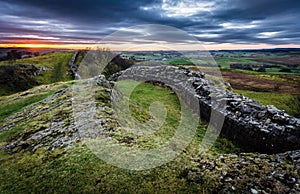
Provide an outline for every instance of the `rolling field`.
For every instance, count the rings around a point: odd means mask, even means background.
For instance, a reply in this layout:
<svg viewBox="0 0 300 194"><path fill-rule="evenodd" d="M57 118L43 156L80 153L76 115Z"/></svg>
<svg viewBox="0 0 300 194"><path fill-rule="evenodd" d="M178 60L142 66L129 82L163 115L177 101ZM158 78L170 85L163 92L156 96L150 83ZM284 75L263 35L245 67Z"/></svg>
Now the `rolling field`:
<svg viewBox="0 0 300 194"><path fill-rule="evenodd" d="M278 53L267 53L245 52L246 53L238 52L217 52L217 54L213 53L212 55L213 59L211 58L199 57L192 55L185 57L172 57L166 61L174 65L197 65L201 66L205 65L210 66L216 64L222 69L235 71L239 72L263 74L277 74L300 75L300 54L295 52L292 56L290 52ZM238 68L231 66L237 64L241 67ZM247 65L252 69L243 69Z"/></svg>

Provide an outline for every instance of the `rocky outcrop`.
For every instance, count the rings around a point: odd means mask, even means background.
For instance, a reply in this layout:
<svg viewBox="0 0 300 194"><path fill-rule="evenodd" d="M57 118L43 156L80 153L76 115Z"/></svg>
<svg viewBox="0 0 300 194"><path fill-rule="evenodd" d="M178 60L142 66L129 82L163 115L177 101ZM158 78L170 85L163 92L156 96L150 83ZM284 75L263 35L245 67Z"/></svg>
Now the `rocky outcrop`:
<svg viewBox="0 0 300 194"><path fill-rule="evenodd" d="M32 104L21 111L7 118L0 123L0 133L7 131L20 131L17 133L12 135L6 140L6 144L0 146L0 150L5 150L11 153L14 153L22 151L28 151L35 152L37 149L42 148L48 151L60 148L67 148L82 140L81 137L90 135L89 133L83 134L83 131L79 134L78 129L84 125L88 126L88 123L78 123L74 118L74 112L72 106L72 98L73 90L72 86L58 91L54 94L37 103ZM108 120L112 111L109 107L108 102L103 102L98 106L101 117L102 126L105 130L107 125L109 124ZM97 84L100 91L98 94L109 99L109 93L101 90L101 89L110 87L110 83L102 75L91 79Z"/></svg>
<svg viewBox="0 0 300 194"><path fill-rule="evenodd" d="M220 155L215 157L209 156L203 156L200 158L191 158L195 166L191 169L187 170L186 175L186 179L189 181L208 185L211 193L288 193L300 193L300 151L290 151L282 154L271 155L251 153L229 154Z"/></svg>
<svg viewBox="0 0 300 194"><path fill-rule="evenodd" d="M273 106L264 106L255 101L248 98L217 87L215 83L205 78L204 74L187 69L163 64L140 65L134 66L126 70L113 75L110 79L114 81L121 79L131 79L143 81L161 82L166 86L171 87L177 94L181 98L193 109L198 110L194 108L200 105L200 110L198 113L202 118L217 126L222 124L222 129L221 134L234 142L247 151L256 151L262 153L278 153L287 151L300 149L300 120L287 114L283 110L279 110Z"/></svg>

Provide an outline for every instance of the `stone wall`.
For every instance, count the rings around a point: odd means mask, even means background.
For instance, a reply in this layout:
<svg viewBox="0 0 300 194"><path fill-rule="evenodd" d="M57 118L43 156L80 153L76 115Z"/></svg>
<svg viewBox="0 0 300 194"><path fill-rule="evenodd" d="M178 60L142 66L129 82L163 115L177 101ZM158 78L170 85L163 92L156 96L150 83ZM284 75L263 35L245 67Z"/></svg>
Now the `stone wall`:
<svg viewBox="0 0 300 194"><path fill-rule="evenodd" d="M75 51L69 62L69 66L75 80L80 80L81 78L82 77L78 74L78 70L75 65L76 64L74 64L77 57L78 57L79 51Z"/></svg>
<svg viewBox="0 0 300 194"><path fill-rule="evenodd" d="M216 86L215 83L205 78L205 74L184 68L161 64L137 65L111 76L110 80L115 81L122 79L133 79L138 81L159 82L173 89L179 97L203 118L211 124L217 126L222 125L221 135L229 139L247 151L256 151L262 153L278 153L290 150L300 149L300 120L287 114L283 110L279 110L273 106L264 106L255 101L243 96L231 92Z"/></svg>

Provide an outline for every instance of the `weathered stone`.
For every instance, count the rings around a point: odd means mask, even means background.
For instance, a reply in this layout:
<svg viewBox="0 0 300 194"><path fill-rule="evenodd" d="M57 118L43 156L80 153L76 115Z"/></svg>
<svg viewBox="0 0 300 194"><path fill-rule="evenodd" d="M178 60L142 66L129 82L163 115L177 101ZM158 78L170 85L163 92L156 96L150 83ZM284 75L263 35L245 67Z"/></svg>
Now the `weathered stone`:
<svg viewBox="0 0 300 194"><path fill-rule="evenodd" d="M259 111L257 115L257 116L259 119L262 118L266 115L266 111Z"/></svg>
<svg viewBox="0 0 300 194"><path fill-rule="evenodd" d="M279 112L279 108L278 110L275 106L271 105L268 105L270 106L267 106L267 111L272 114L277 114L275 113Z"/></svg>
<svg viewBox="0 0 300 194"><path fill-rule="evenodd" d="M252 194L258 194L258 191L255 189L251 188L251 190L250 190Z"/></svg>
<svg viewBox="0 0 300 194"><path fill-rule="evenodd" d="M266 106L262 106L256 101L219 88L211 81L205 78L201 73L185 68L166 65L158 65L153 62L152 66L135 66L120 73L113 75L112 79L120 78L127 79L136 79L140 80L147 79L153 79L167 82L166 86L172 86L171 88L184 91L185 95L179 96L193 108L193 104L189 104L190 98L196 97L199 101L200 107L199 115L205 120L210 121L211 112L211 108L215 109L225 117L225 121L231 122L224 122L221 132L235 143L247 150L268 153L274 153L283 152L289 150L300 149L300 141L298 137L300 136L300 120L288 115L283 111L278 109L274 105ZM222 108L222 102L227 107ZM287 146L285 142L291 143ZM176 78L176 82L172 81ZM284 126L289 125L288 128Z"/></svg>

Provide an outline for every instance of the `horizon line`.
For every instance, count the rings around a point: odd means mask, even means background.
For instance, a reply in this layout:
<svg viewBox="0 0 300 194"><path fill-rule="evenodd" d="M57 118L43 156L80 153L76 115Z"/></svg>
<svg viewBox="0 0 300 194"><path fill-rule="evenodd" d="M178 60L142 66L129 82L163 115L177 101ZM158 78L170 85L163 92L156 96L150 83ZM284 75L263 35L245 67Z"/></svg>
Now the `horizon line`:
<svg viewBox="0 0 300 194"><path fill-rule="evenodd" d="M174 49L171 47L167 50L165 46L163 50L162 47L151 47L151 49L145 47L141 47L140 49L133 48L132 46L124 49L120 47L105 45L102 47L98 44L89 44L91 45L85 44L82 45L78 44L0 44L0 48L3 49L44 49L67 50L94 50L95 48L107 48L112 51L169 51L174 50L183 51L196 51L194 50L203 51L211 51L234 50L257 50L280 49L300 49L300 45L292 44L266 45L268 44L241 44L223 43L219 44L209 45L201 44L202 49L195 47L191 49L191 46L187 47L180 45L182 49Z"/></svg>

